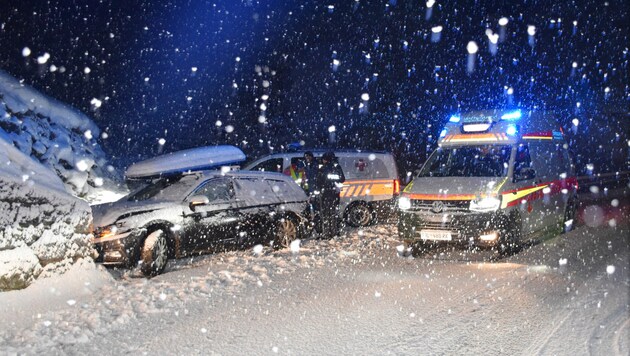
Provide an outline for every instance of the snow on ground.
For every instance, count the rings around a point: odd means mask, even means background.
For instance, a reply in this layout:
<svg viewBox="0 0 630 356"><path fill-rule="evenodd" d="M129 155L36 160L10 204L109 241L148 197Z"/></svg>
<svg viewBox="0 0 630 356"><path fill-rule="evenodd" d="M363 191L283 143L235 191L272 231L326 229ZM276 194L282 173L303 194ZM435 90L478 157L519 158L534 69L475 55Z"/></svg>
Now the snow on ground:
<svg viewBox="0 0 630 356"><path fill-rule="evenodd" d="M628 354L630 323L629 294L629 235L627 210L605 208L605 220L614 218L621 222L614 226L604 223L597 227L581 226L576 230L526 249L515 255L497 259L493 253L443 249L418 257L400 257L397 252L396 228L390 224L349 231L347 235L329 241L306 239L298 249L274 251L267 247L219 253L169 262L166 273L150 280L135 277L135 273L122 270L109 270L87 263L77 266L69 277L38 281L28 289L0 294L0 311L6 321L0 328L0 353L25 352L81 353L276 354L463 354ZM44 302L52 297L51 309Z"/></svg>

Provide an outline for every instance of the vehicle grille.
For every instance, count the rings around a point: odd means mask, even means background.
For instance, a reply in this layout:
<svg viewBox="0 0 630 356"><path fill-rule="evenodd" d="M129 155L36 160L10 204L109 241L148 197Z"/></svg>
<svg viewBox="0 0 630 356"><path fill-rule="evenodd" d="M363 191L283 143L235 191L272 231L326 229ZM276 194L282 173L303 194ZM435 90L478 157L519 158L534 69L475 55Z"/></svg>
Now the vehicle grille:
<svg viewBox="0 0 630 356"><path fill-rule="evenodd" d="M440 213L446 212L451 213L457 212L461 213L465 212L469 212L470 200L448 200L444 201L428 200L412 200L412 210L420 211L424 211L434 213L438 212L433 211L434 203L439 202L443 203L443 209Z"/></svg>

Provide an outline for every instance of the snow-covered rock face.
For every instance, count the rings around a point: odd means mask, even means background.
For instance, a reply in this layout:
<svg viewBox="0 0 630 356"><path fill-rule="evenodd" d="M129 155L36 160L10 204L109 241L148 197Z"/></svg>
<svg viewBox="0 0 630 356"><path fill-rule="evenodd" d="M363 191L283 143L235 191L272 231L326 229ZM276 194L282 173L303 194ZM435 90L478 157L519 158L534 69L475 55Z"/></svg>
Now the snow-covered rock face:
<svg viewBox="0 0 630 356"><path fill-rule="evenodd" d="M20 83L5 72L0 71L0 134L26 155L35 159L53 171L61 178L69 192L90 201L104 186L115 186L117 178L112 167L108 165L105 154L96 140L100 133L99 128L85 115L65 105L43 95L31 88Z"/></svg>
<svg viewBox="0 0 630 356"><path fill-rule="evenodd" d="M36 277L50 275L68 269L74 261L93 255L90 231L92 216L88 203L76 196L91 200L103 196L104 186L116 188L115 176L108 171L104 152L93 138L99 134L98 127L86 116L23 85L5 73L0 72L0 291L27 287Z"/></svg>
<svg viewBox="0 0 630 356"><path fill-rule="evenodd" d="M93 251L90 241L91 237L90 233L91 213L89 205L84 201L74 197L61 190L50 189L36 184L30 184L14 179L10 176L0 174L0 209L3 213L0 217L0 290L23 288L42 273L46 275L56 270L67 268L74 261L82 257L91 256Z"/></svg>

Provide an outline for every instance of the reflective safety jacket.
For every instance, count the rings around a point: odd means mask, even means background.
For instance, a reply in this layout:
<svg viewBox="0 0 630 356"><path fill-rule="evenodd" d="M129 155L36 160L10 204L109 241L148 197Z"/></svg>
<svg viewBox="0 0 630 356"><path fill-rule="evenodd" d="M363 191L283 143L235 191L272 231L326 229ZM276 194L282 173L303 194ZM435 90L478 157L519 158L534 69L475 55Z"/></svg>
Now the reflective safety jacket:
<svg viewBox="0 0 630 356"><path fill-rule="evenodd" d="M342 186L342 183L345 182L345 176L340 166L336 163L331 162L321 166L318 173L317 178L317 187L321 194L323 198L332 197L338 197Z"/></svg>
<svg viewBox="0 0 630 356"><path fill-rule="evenodd" d="M289 175L298 185L302 186L302 185L304 181L304 174L303 170L298 169L294 164L289 165L289 169L284 172L285 175Z"/></svg>

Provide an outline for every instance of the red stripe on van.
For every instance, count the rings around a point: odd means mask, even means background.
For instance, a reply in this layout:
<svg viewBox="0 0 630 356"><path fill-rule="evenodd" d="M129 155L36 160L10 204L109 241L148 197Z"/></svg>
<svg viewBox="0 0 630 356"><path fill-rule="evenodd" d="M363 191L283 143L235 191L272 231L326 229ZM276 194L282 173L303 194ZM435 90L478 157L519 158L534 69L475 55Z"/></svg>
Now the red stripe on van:
<svg viewBox="0 0 630 356"><path fill-rule="evenodd" d="M577 178L572 177L570 178L551 181L531 186L520 188L502 193L503 200L507 200L506 208L507 207L515 206L524 201L527 202L541 199L546 195L543 190L548 187L550 190L549 195L561 193L563 189L572 190L577 190ZM519 192L536 188L540 188L527 195L517 198L511 199L510 194L516 194Z"/></svg>

